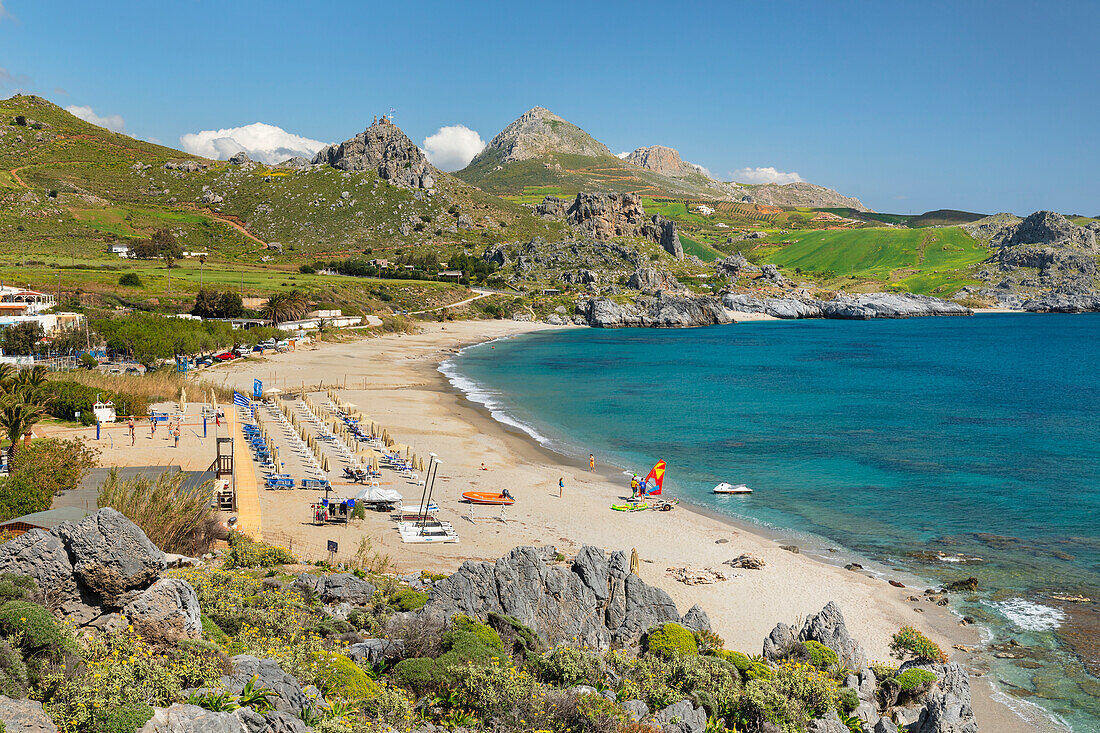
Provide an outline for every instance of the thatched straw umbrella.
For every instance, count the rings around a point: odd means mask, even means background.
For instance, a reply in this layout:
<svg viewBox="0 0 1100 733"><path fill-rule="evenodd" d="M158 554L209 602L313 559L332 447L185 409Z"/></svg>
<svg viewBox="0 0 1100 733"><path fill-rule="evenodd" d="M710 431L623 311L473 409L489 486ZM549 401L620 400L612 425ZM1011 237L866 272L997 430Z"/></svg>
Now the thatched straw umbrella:
<svg viewBox="0 0 1100 733"><path fill-rule="evenodd" d="M327 455L325 455L322 460L322 469L326 472L330 471L330 467L329 460Z"/></svg>
<svg viewBox="0 0 1100 733"><path fill-rule="evenodd" d="M638 552L636 548L632 548L630 560L630 574L638 575L640 570L640 560Z"/></svg>

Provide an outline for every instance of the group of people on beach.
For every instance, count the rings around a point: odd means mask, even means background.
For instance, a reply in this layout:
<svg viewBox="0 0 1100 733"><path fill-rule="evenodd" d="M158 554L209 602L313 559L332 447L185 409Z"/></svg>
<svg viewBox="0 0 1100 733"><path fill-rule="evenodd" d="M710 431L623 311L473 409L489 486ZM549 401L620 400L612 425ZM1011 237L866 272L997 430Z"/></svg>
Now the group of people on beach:
<svg viewBox="0 0 1100 733"><path fill-rule="evenodd" d="M182 420L182 415L178 415L169 422L167 428L174 441L174 447L178 449L181 434ZM127 426L131 441L131 447L135 446L136 442L136 429L135 418L132 414L128 419ZM157 420L150 416L150 439L154 439L157 427Z"/></svg>

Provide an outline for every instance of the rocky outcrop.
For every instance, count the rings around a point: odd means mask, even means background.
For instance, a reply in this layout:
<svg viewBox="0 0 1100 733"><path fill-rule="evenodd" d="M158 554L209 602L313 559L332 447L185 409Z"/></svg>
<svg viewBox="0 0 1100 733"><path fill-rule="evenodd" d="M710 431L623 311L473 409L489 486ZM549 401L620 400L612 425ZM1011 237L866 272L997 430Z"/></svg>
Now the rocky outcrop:
<svg viewBox="0 0 1100 733"><path fill-rule="evenodd" d="M1076 225L1061 214L1049 211L1037 211L1018 223L1003 230L996 239L993 246L1008 247L1019 245L1046 245L1062 247L1080 247L1089 251L1096 251L1096 235L1093 230Z"/></svg>
<svg viewBox="0 0 1100 733"><path fill-rule="evenodd" d="M881 318L902 318L932 316L970 315L974 312L959 304L929 296L900 293L875 293L854 295L838 294L834 299L826 301L809 298L762 298L754 295L728 293L722 296L722 304L731 310L752 313L761 313L782 319L819 318L854 320Z"/></svg>
<svg viewBox="0 0 1100 733"><path fill-rule="evenodd" d="M278 711L261 714L247 707L228 712L209 711L197 706L185 704L174 704L167 708L155 708L153 717L140 729L139 733L307 733L310 729L299 719L288 713Z"/></svg>
<svg viewBox="0 0 1100 733"><path fill-rule="evenodd" d="M312 164L310 160L300 156L296 156L286 160L279 164L280 167L284 167L298 169L302 169L310 167Z"/></svg>
<svg viewBox="0 0 1100 733"><path fill-rule="evenodd" d="M565 219L583 235L602 240L625 236L638 236L641 228L646 222L646 216L641 197L635 194L612 194L578 193L574 200L565 211Z"/></svg>
<svg viewBox="0 0 1100 733"><path fill-rule="evenodd" d="M221 683L230 694L239 695L246 685L255 677L255 688L265 687L273 690L278 694L272 700L276 710L296 715L302 711L315 709L314 700L305 693L296 678L282 670L274 659L261 659L247 655L239 655L232 658L233 674L221 677Z"/></svg>
<svg viewBox="0 0 1100 733"><path fill-rule="evenodd" d="M902 665L902 670L916 666L920 666L933 672L938 678L924 699L924 711L915 728L910 728L917 733L977 733L978 727L974 714L968 673L957 663L929 665L918 665L908 663Z"/></svg>
<svg viewBox="0 0 1100 733"><path fill-rule="evenodd" d="M301 574L294 580L293 587L298 590L315 593L323 603L328 604L349 603L353 605L365 605L370 603L375 589L372 584L349 573L337 573L328 575Z"/></svg>
<svg viewBox="0 0 1100 733"><path fill-rule="evenodd" d="M794 207L839 208L849 208L862 212L871 211L859 199L844 196L836 191L822 186L804 182L796 182L787 184L776 184L772 183L747 186L740 190L746 191L747 202L752 203Z"/></svg>
<svg viewBox="0 0 1100 733"><path fill-rule="evenodd" d="M782 623L777 624L764 642L763 651L765 658L775 661L787 656L796 643L813 640L835 650L842 665L854 670L860 670L866 667L868 660L862 647L853 639L848 631L839 607L833 602L829 602L822 611L807 618L796 636L792 627Z"/></svg>
<svg viewBox="0 0 1100 733"><path fill-rule="evenodd" d="M495 245L487 248L483 254L485 259L498 265L498 275L512 281L526 281L543 278L565 281L573 279L579 268L597 273L604 282L610 282L625 275L650 262L633 247L622 242L591 239L581 239L558 241L547 241L538 237L528 241Z"/></svg>
<svg viewBox="0 0 1100 733"><path fill-rule="evenodd" d="M707 716L705 709L701 707L697 707L689 700L685 699L660 710L654 716L656 724L660 727L662 733L703 733L706 728Z"/></svg>
<svg viewBox="0 0 1100 733"><path fill-rule="evenodd" d="M681 292L687 290L671 273L652 267L640 267L633 273L627 283L628 287L647 293L656 293L661 291Z"/></svg>
<svg viewBox="0 0 1100 733"><path fill-rule="evenodd" d="M57 728L44 710L40 702L27 699L14 699L4 696L0 696L0 721L3 725L5 731L25 733L57 733Z"/></svg>
<svg viewBox="0 0 1100 733"><path fill-rule="evenodd" d="M462 614L484 618L491 612L510 616L534 630L544 642L584 645L599 649L626 646L636 642L645 631L658 624L681 620L674 603L665 591L650 586L629 571L629 557L619 550L608 557L601 549L585 546L570 565L554 564L555 548L518 547L494 563L467 561L457 572L434 587L423 613Z"/></svg>
<svg viewBox="0 0 1100 733"><path fill-rule="evenodd" d="M1046 313L1076 313L1100 311L1100 294L1086 295L1055 293L1049 293L1038 297L1026 299L1019 306L1024 310L1031 312Z"/></svg>
<svg viewBox="0 0 1100 733"><path fill-rule="evenodd" d="M678 151L669 147L658 145L637 148L623 159L626 163L664 175L676 177L683 177L695 175L707 176L700 167L683 161Z"/></svg>
<svg viewBox="0 0 1100 733"><path fill-rule="evenodd" d="M682 245L675 222L654 214L649 221L641 227L641 234L660 245L664 250L678 260L682 260L684 256Z"/></svg>
<svg viewBox="0 0 1100 733"><path fill-rule="evenodd" d="M784 276L779 272L778 267L774 264L769 263L764 265L761 269L761 279L766 281L778 287L789 287L792 283Z"/></svg>
<svg viewBox="0 0 1100 733"><path fill-rule="evenodd" d="M145 636L162 640L196 638L201 635L197 597L193 588L182 579L160 579L167 565L165 554L152 544L141 529L112 508L104 508L76 523L66 522L47 533L39 529L32 530L0 546L0 571L33 577L54 610L78 626L110 627L118 622L118 612L124 611Z"/></svg>
<svg viewBox="0 0 1100 733"><path fill-rule="evenodd" d="M231 165L241 166L252 162L246 151L239 151L233 155L228 159L228 163Z"/></svg>
<svg viewBox="0 0 1100 733"><path fill-rule="evenodd" d="M576 312L588 326L607 328L632 327L675 328L726 324L732 322L732 318L717 298L708 296L674 295L661 290L656 297L642 297L631 303L619 303L608 298L592 298L577 303Z"/></svg>
<svg viewBox="0 0 1100 733"><path fill-rule="evenodd" d="M471 161L470 168L488 160L500 164L543 157L549 154L566 154L593 157L611 156L610 150L579 128L544 108L536 106L526 112L506 127L492 139L486 148Z"/></svg>
<svg viewBox="0 0 1100 733"><path fill-rule="evenodd" d="M568 200L547 194L542 202L535 207L536 213L541 216L556 218L562 218L565 216L570 204Z"/></svg>
<svg viewBox="0 0 1100 733"><path fill-rule="evenodd" d="M760 268L752 264L740 253L735 254L715 262L715 270L718 277L730 279L735 279L744 274L755 273L760 272Z"/></svg>
<svg viewBox="0 0 1100 733"><path fill-rule="evenodd" d="M76 523L62 523L53 532L64 542L72 563L73 573L79 581L98 595L108 604L116 603L126 592L147 588L167 569L165 554L151 542L140 528L114 509L104 508Z"/></svg>
<svg viewBox="0 0 1100 733"><path fill-rule="evenodd" d="M196 592L190 584L179 578L162 578L131 600L122 610L122 614L142 636L153 640L173 642L188 638L199 638L202 632L200 607Z"/></svg>
<svg viewBox="0 0 1100 733"><path fill-rule="evenodd" d="M372 638L350 645L344 654L357 663L363 661L372 666L377 665L382 662L400 658L406 648L403 641L399 639Z"/></svg>
<svg viewBox="0 0 1100 733"><path fill-rule="evenodd" d="M436 172L422 152L398 127L384 117L381 122L377 122L358 135L340 144L327 146L317 153L312 162L316 164L325 164L341 170L350 171L374 170L384 180L401 187L415 189L432 189L435 182Z"/></svg>

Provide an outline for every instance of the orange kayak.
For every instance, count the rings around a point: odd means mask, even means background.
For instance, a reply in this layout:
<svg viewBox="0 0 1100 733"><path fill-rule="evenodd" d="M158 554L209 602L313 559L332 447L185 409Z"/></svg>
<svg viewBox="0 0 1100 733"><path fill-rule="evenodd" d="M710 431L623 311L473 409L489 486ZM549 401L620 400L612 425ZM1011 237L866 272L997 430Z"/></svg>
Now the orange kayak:
<svg viewBox="0 0 1100 733"><path fill-rule="evenodd" d="M471 492L462 493L462 498L469 502L477 504L504 505L510 505L514 504L514 499L505 497L502 493L482 492Z"/></svg>

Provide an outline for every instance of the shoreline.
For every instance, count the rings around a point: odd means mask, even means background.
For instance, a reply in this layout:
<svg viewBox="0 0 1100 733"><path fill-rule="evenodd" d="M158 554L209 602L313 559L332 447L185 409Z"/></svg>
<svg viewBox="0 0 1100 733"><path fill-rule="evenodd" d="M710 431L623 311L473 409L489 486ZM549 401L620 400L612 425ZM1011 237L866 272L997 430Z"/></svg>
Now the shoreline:
<svg viewBox="0 0 1100 733"><path fill-rule="evenodd" d="M261 492L265 531L296 537L296 547L323 546L324 538L335 537L350 548L359 536L369 535L376 550L391 553L401 571L416 569L453 570L466 559L493 560L519 544L551 544L569 556L586 543L617 550L637 546L643 558L642 577L669 592L682 612L697 602L710 614L715 630L725 638L728 646L754 654L771 628L780 621L793 622L836 599L854 635L875 659L888 659L888 637L902 624L912 624L942 642L952 658L967 665L971 655L951 648L955 643L971 647L980 643L980 626L960 626L951 611L931 604L906 602L907 595L922 593L924 585L900 589L888 586L881 564L866 562L864 572L847 571L836 561L860 558L842 547L835 558L817 550L796 555L778 546L793 533L754 524L685 502L677 512L609 516L608 503L624 493L622 477L601 463L598 472L538 442L521 429L498 422L486 406L470 400L438 367L464 347L534 331L557 329L543 324L492 321L425 325L421 335L396 335L278 355L259 363L234 364L223 377L239 387L278 373L279 383L296 384L305 373L337 381L324 365L342 368L351 384L340 396L419 452L436 451L443 460L437 501L462 538L460 545L402 546L386 521L372 516L352 527L318 528L294 518L309 495L299 492ZM1026 722L1001 701L987 678L973 676L974 708L982 729L1005 731L1058 730L1054 724L1033 719ZM482 484L511 488L520 498L507 523L463 520L469 508L448 496ZM744 552L762 557L768 565L760 570L738 570L731 580L703 586L683 586L664 573L665 567L722 568L721 561ZM557 475L568 476L565 501L557 498ZM909 584L921 579L891 570L889 576ZM482 474L477 467L482 460L492 469Z"/></svg>

